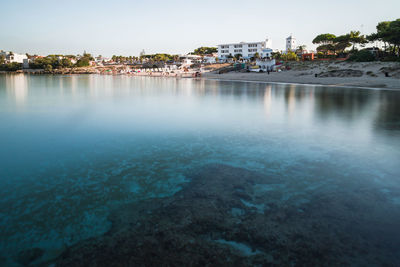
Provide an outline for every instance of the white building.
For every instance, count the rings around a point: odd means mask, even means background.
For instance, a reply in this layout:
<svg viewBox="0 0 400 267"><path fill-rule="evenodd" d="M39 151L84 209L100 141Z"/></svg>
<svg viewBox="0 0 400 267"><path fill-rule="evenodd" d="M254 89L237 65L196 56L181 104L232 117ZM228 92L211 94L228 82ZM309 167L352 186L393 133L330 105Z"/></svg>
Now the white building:
<svg viewBox="0 0 400 267"><path fill-rule="evenodd" d="M296 38L295 38L291 35L287 38L286 39L286 52L293 51L297 50L296 49L297 44L296 43Z"/></svg>
<svg viewBox="0 0 400 267"><path fill-rule="evenodd" d="M212 56L204 56L203 61L203 63L207 63L212 64L216 63L216 57Z"/></svg>
<svg viewBox="0 0 400 267"><path fill-rule="evenodd" d="M12 63L14 62L19 63L23 63L23 60L28 58L27 57L25 54L18 54L11 52L0 51L0 56L4 56L5 58L6 63Z"/></svg>
<svg viewBox="0 0 400 267"><path fill-rule="evenodd" d="M201 56L197 55L193 55L187 54L188 55L184 55L180 56L180 60L182 64L182 66L189 66L196 63L201 63L202 59Z"/></svg>
<svg viewBox="0 0 400 267"><path fill-rule="evenodd" d="M275 70L275 67L276 63L275 59L266 59L268 60L263 59L259 59L257 60L256 61L256 65L260 67L261 70L265 71L269 70L271 71Z"/></svg>
<svg viewBox="0 0 400 267"><path fill-rule="evenodd" d="M261 58L272 58L272 54L273 50L270 48L265 48L263 49L262 50L262 51L260 55Z"/></svg>
<svg viewBox="0 0 400 267"><path fill-rule="evenodd" d="M262 57L266 55L267 54L269 50L263 53L264 48L265 49L270 49L272 44L271 42L268 38L264 41L258 42L250 42L248 43L244 42L229 44L224 44L218 45L218 58L221 59L226 59L229 55L234 56L238 54L241 54L243 59L248 59L252 57L257 53Z"/></svg>

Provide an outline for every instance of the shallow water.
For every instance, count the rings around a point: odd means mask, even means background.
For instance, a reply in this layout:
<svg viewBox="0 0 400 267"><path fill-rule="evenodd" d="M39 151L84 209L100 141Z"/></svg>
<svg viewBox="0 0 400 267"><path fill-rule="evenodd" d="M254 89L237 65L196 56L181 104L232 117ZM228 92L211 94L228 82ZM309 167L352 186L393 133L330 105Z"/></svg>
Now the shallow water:
<svg viewBox="0 0 400 267"><path fill-rule="evenodd" d="M133 241L144 245L139 249L128 245L124 249L138 254L135 260L119 253L120 264L155 264L144 257L163 260L168 255L171 264L187 263L200 264L205 262L199 254L219 252L221 256L213 263L227 262L248 265L265 264L308 265L312 264L399 265L400 245L400 92L380 90L275 84L117 76L56 76L0 75L0 265L17 266L53 263L72 266L79 262L85 267L83 249L92 255L106 256L116 242ZM162 236L150 242L149 236L160 232ZM176 250L161 249L172 242ZM75 253L66 253L66 248Z"/></svg>

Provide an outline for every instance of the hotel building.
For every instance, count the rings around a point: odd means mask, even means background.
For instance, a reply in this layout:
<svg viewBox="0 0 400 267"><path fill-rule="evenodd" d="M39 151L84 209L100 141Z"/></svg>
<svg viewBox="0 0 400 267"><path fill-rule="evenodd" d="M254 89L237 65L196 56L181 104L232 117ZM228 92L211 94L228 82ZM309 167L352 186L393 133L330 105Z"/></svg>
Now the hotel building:
<svg viewBox="0 0 400 267"><path fill-rule="evenodd" d="M241 53L243 59L248 59L252 57L257 53L263 58L271 57L272 50L271 47L271 42L268 38L264 41L258 42L244 42L229 44L222 44L218 45L218 59L227 59L230 55L234 56Z"/></svg>

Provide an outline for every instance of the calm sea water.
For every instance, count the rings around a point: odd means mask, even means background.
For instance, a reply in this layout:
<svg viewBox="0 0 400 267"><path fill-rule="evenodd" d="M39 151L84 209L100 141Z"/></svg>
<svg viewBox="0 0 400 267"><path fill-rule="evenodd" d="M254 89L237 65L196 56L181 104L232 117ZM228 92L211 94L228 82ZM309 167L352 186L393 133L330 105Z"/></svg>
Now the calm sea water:
<svg viewBox="0 0 400 267"><path fill-rule="evenodd" d="M227 262L235 257L236 262L251 265L268 263L312 266L308 264L400 265L400 92L393 91L296 85L116 76L52 76L0 75L0 266L18 266L44 264L75 265L86 258L80 254L83 246L94 256L89 263L124 245L112 245L113 240L133 239L142 246L135 259L117 253L113 263L121 258L121 265L139 264L153 247L152 256L201 264L203 259L198 259L184 249L191 245L198 255L209 249L220 252L218 260ZM153 248L171 243L176 245L174 252ZM154 239L150 245L148 236L161 231L163 235ZM139 249L126 246L132 256ZM65 253L67 248L75 253Z"/></svg>

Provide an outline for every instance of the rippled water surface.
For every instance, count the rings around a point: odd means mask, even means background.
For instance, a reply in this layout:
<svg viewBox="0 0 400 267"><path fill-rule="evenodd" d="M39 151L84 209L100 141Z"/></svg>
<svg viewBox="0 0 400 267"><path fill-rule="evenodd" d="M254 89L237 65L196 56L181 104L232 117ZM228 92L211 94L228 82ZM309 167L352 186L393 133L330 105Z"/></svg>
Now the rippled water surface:
<svg viewBox="0 0 400 267"><path fill-rule="evenodd" d="M268 264L302 266L330 265L377 265L400 266L400 92L394 91L295 85L117 76L50 76L0 75L0 266L52 265L71 266L96 264L105 266L210 264L264 265Z"/></svg>

